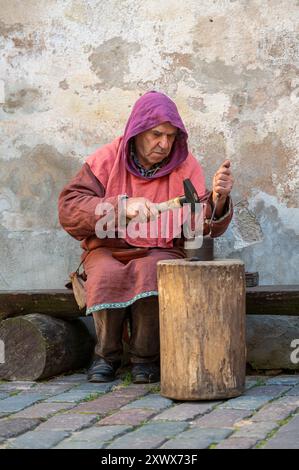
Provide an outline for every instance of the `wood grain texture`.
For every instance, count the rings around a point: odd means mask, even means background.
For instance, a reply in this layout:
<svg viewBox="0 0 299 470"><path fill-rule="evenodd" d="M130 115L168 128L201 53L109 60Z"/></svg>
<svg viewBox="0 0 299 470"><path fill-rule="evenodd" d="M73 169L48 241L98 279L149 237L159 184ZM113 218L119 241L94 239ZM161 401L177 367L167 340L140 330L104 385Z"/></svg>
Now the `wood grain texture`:
<svg viewBox="0 0 299 470"><path fill-rule="evenodd" d="M185 400L206 400L232 397L240 395L244 391L246 362L245 329L245 275L243 262L239 260L224 260L193 262L186 260L172 260L158 262L158 280L160 315L161 367L161 394L172 399Z"/></svg>
<svg viewBox="0 0 299 470"><path fill-rule="evenodd" d="M43 290L21 291L0 291L0 320L10 317L35 313L45 314L62 318L74 318L85 315L85 309L80 311L74 297L72 290L63 289L61 290Z"/></svg>
<svg viewBox="0 0 299 470"><path fill-rule="evenodd" d="M21 317L8 318L0 323L0 337L5 346L5 362L0 365L0 378L8 380L34 380L43 379L86 366L92 355L94 344L94 340L87 328L80 320L67 321L40 314L29 314Z"/></svg>
<svg viewBox="0 0 299 470"><path fill-rule="evenodd" d="M29 314L37 312L59 318L68 319L80 317L85 317L85 309L80 311L77 305L72 291L67 289L60 290L44 290L22 291L0 291L0 320L10 317ZM299 316L299 285L263 285L246 289L246 315L286 315Z"/></svg>
<svg viewBox="0 0 299 470"><path fill-rule="evenodd" d="M252 315L276 315L299 316L299 285L272 285L266 286L260 286L248 288L246 294L246 313Z"/></svg>

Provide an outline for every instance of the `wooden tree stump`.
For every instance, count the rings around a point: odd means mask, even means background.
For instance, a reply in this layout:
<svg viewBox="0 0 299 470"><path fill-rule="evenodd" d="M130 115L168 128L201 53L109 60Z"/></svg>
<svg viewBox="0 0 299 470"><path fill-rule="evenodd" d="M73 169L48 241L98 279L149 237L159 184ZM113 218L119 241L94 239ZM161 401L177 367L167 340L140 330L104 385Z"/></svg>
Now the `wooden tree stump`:
<svg viewBox="0 0 299 470"><path fill-rule="evenodd" d="M94 345L94 339L83 322L79 320L67 321L36 313L4 320L0 324L0 339L4 344L5 362L0 364L0 379L13 380L34 380L43 379L69 371L78 369L85 366L91 358Z"/></svg>
<svg viewBox="0 0 299 470"><path fill-rule="evenodd" d="M246 364L245 321L245 282L244 263L239 260L191 261L184 259L168 260L158 262L158 280L160 319L161 364L161 394L166 397L179 400L207 400L234 397L244 392Z"/></svg>

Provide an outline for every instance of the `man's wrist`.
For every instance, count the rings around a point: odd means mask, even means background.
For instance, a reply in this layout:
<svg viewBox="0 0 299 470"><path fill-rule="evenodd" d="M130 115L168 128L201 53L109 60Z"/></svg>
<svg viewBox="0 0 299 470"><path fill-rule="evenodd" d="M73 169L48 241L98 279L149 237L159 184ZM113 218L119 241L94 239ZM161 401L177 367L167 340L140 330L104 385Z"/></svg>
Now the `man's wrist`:
<svg viewBox="0 0 299 470"><path fill-rule="evenodd" d="M224 195L217 198L217 193L215 193L215 199L214 201L213 196L214 192L212 192L211 203L211 208L212 212L216 203L216 207L217 206L215 211L214 218L216 220L224 216L224 215L227 211L229 198L229 195Z"/></svg>
<svg viewBox="0 0 299 470"><path fill-rule="evenodd" d="M217 205L220 202L224 204L225 204L226 201L229 195L220 195L214 191L212 191L212 200L213 204L215 204L217 200Z"/></svg>

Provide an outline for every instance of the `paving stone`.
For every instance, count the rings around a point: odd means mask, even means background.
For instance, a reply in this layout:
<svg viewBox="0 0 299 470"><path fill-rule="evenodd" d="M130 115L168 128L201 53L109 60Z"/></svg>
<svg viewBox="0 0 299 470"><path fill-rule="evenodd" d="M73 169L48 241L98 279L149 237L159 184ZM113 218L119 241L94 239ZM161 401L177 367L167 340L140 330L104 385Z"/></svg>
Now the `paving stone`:
<svg viewBox="0 0 299 470"><path fill-rule="evenodd" d="M272 385L294 385L299 384L299 375L279 375L279 376L272 378L271 378L267 380L267 384Z"/></svg>
<svg viewBox="0 0 299 470"><path fill-rule="evenodd" d="M165 440L173 437L188 427L188 423L180 422L172 422L159 423L152 423L146 424L134 431L126 434L123 436L113 441L107 448L110 449L150 449L159 447Z"/></svg>
<svg viewBox="0 0 299 470"><path fill-rule="evenodd" d="M68 410L74 407L76 405L72 403L51 403L41 402L43 403L36 404L17 413L12 416L15 418L39 418L44 419L51 415L59 412L63 410Z"/></svg>
<svg viewBox="0 0 299 470"><path fill-rule="evenodd" d="M166 408L172 405L173 404L172 400L159 396L161 395L155 394L150 394L148 395L125 406L124 405L124 409L141 408L158 410L158 411Z"/></svg>
<svg viewBox="0 0 299 470"><path fill-rule="evenodd" d="M299 385L297 385L293 387L286 393L286 396L299 396Z"/></svg>
<svg viewBox="0 0 299 470"><path fill-rule="evenodd" d="M216 449L250 449L254 447L258 441L256 438L245 438L229 437L228 439L224 440L218 444L215 448Z"/></svg>
<svg viewBox="0 0 299 470"><path fill-rule="evenodd" d="M27 390L31 389L35 384L36 386L36 382L30 381L8 381L0 383L0 391L7 391L9 392L19 390Z"/></svg>
<svg viewBox="0 0 299 470"><path fill-rule="evenodd" d="M217 443L228 436L232 433L232 429L224 429L206 428L192 427L192 428L178 435L174 438L164 443L161 447L163 449L203 449L208 448L212 444Z"/></svg>
<svg viewBox="0 0 299 470"><path fill-rule="evenodd" d="M273 421L257 422L249 419L241 421L237 424L237 430L234 434L234 437L256 438L259 440L265 439L268 434L276 428L278 427L278 423Z"/></svg>
<svg viewBox="0 0 299 470"><path fill-rule="evenodd" d="M267 396L252 396L242 395L242 396L235 398L230 399L224 403L220 405L219 404L219 408L224 408L239 409L256 410L258 409L271 400L271 397Z"/></svg>
<svg viewBox="0 0 299 470"><path fill-rule="evenodd" d="M72 436L60 443L56 448L94 448L101 449L114 438L126 432L130 431L132 427L124 425L115 425L117 426L112 426L94 427L72 434Z"/></svg>
<svg viewBox="0 0 299 470"><path fill-rule="evenodd" d="M287 405L291 405L295 407L299 407L299 396L286 395L282 397L275 401L275 403L280 404Z"/></svg>
<svg viewBox="0 0 299 470"><path fill-rule="evenodd" d="M247 390L255 386L258 382L259 381L255 378L254 378L248 377L250 378L246 378L245 385L245 389Z"/></svg>
<svg viewBox="0 0 299 470"><path fill-rule="evenodd" d="M72 412L85 413L89 413L102 415L106 415L111 412L118 409L123 406L129 403L133 399L130 397L124 397L116 396L112 393L109 393L98 398L92 401L81 404L74 408Z"/></svg>
<svg viewBox="0 0 299 470"><path fill-rule="evenodd" d="M249 419L256 422L261 421L275 421L284 420L298 408L297 404L286 403L282 403L277 401L275 401L263 407Z"/></svg>
<svg viewBox="0 0 299 470"><path fill-rule="evenodd" d="M80 373L78 374L74 374L63 376L58 376L48 381L48 383L52 383L69 384L69 383L74 384L78 384L87 382L87 374Z"/></svg>
<svg viewBox="0 0 299 470"><path fill-rule="evenodd" d="M253 412L249 410L221 409L216 409L205 415L200 417L193 421L192 426L197 426L211 428L233 428L236 423L241 420L250 415Z"/></svg>
<svg viewBox="0 0 299 470"><path fill-rule="evenodd" d="M0 401L0 412L3 413L8 412L10 413L19 411L31 405L32 404L45 398L43 395L33 393L25 392L14 396L9 397Z"/></svg>
<svg viewBox="0 0 299 470"><path fill-rule="evenodd" d="M0 438L7 439L18 435L28 431L36 427L40 422L40 420L36 419L14 418L6 418L0 420Z"/></svg>
<svg viewBox="0 0 299 470"><path fill-rule="evenodd" d="M0 400L4 399L8 397L9 397L9 393L4 392L0 392Z"/></svg>
<svg viewBox="0 0 299 470"><path fill-rule="evenodd" d="M299 376L281 376L272 378L251 376L246 379L246 391L242 396L225 401L178 403L151 392L152 388L149 384L123 386L120 381L98 384L87 382L85 374L75 374L41 383L23 381L0 383L0 440L1 448L11 447L20 448L58 448L99 449L107 447L112 448L204 448L218 442L216 449L227 448L252 448L278 426L277 421L287 418L299 408ZM277 432L267 443L265 448L299 448L298 421L288 430L288 426L294 419L280 428ZM76 405L75 402L83 400L95 393L103 393L99 398ZM8 421L9 426L3 426L4 431L15 433L7 436L5 441L1 434L1 421ZM60 413L39 426L39 418L44 419L56 413ZM192 435L187 433L197 430L209 432L205 435ZM73 401L60 402L61 397L65 396L74 397ZM168 431L157 426L169 424L173 427ZM99 415L104 416L114 411L115 413L98 421ZM134 431L132 426L138 426L148 420L150 421ZM184 425L183 429L176 430L173 425ZM6 395L19 390L19 395L10 396ZM37 446L30 443L32 433ZM262 379L266 379L266 385L259 385ZM24 437L25 442L18 445L18 441ZM232 435L232 429L237 423L237 428ZM94 429L101 430L100 434L95 433ZM89 427L78 432L78 428ZM138 430L137 441L133 444ZM33 404L43 399L43 403ZM61 414L62 409L68 412ZM274 402L268 402L278 397ZM69 437L71 431L75 433ZM89 434L80 434L88 431Z"/></svg>
<svg viewBox="0 0 299 470"><path fill-rule="evenodd" d="M99 421L96 425L99 426L126 424L136 426L140 424L154 416L155 412L154 410L142 409L137 409L127 410L123 409Z"/></svg>
<svg viewBox="0 0 299 470"><path fill-rule="evenodd" d="M96 422L99 416L90 414L86 415L80 414L76 414L69 412L67 413L59 414L50 418L45 422L39 425L36 429L36 431L56 430L73 431L81 430L85 427L90 426Z"/></svg>
<svg viewBox="0 0 299 470"><path fill-rule="evenodd" d="M266 383L266 382L269 377L266 375L254 374L252 375L247 375L245 381L255 381L261 384Z"/></svg>
<svg viewBox="0 0 299 470"><path fill-rule="evenodd" d="M134 398L145 396L143 395L149 394L149 386L147 385L141 385L143 384L138 385L133 384L126 387L116 387L113 392L114 396L119 396L136 397ZM151 394L154 395L160 395L158 394Z"/></svg>
<svg viewBox="0 0 299 470"><path fill-rule="evenodd" d="M90 390L76 390L72 389L70 391L50 397L45 400L47 402L75 402L73 403L79 402L84 400L94 394L89 391Z"/></svg>
<svg viewBox="0 0 299 470"><path fill-rule="evenodd" d="M288 424L283 425L273 437L269 439L263 449L299 449L299 413L287 423Z"/></svg>
<svg viewBox="0 0 299 470"><path fill-rule="evenodd" d="M287 385L265 385L263 386L258 386L254 387L246 392L244 396L269 396L270 398L274 398L279 396L283 394L289 390L291 386Z"/></svg>
<svg viewBox="0 0 299 470"><path fill-rule="evenodd" d="M72 441L67 439L63 441L55 447L53 448L56 449L103 449L105 444L98 441Z"/></svg>
<svg viewBox="0 0 299 470"><path fill-rule="evenodd" d="M91 393L106 393L112 390L113 386L114 388L117 382L101 383L92 383L86 382L88 383L83 383L79 385L77 385L72 389L75 391L88 391Z"/></svg>
<svg viewBox="0 0 299 470"><path fill-rule="evenodd" d="M184 421L192 420L195 416L202 415L207 412L211 410L218 404L223 403L219 401L209 401L207 402L202 402L182 403L174 406L170 408L155 416L154 421L161 420Z"/></svg>
<svg viewBox="0 0 299 470"><path fill-rule="evenodd" d="M52 396L64 393L72 389L75 386L72 384L52 384L42 383L44 384L39 384L35 386L32 390L36 393L40 393L46 396Z"/></svg>
<svg viewBox="0 0 299 470"><path fill-rule="evenodd" d="M26 449L46 449L50 448L54 446L67 437L69 433L62 431L51 431L47 430L42 432L30 431L14 439L7 442L7 448Z"/></svg>
<svg viewBox="0 0 299 470"><path fill-rule="evenodd" d="M119 390L125 390L130 392L132 391L136 392L138 391L140 393L144 391L144 392L149 393L153 393L160 394L152 391L154 387L155 388L159 385L158 383L152 384L134 384L132 383L128 385L127 386L121 385L118 387L116 387L115 392L116 392Z"/></svg>

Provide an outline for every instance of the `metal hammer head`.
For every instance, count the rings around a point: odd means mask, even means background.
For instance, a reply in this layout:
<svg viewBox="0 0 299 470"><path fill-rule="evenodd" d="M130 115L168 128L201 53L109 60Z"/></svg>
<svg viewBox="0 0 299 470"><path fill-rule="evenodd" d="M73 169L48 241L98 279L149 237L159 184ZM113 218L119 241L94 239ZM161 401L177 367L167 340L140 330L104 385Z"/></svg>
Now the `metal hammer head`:
<svg viewBox="0 0 299 470"><path fill-rule="evenodd" d="M195 203L201 202L195 188L190 180L191 179L186 179L183 181L184 189L184 196L181 197L180 200L181 205L187 203L191 204L191 207L192 213L195 209Z"/></svg>

